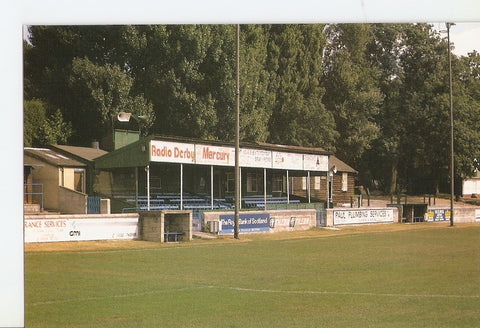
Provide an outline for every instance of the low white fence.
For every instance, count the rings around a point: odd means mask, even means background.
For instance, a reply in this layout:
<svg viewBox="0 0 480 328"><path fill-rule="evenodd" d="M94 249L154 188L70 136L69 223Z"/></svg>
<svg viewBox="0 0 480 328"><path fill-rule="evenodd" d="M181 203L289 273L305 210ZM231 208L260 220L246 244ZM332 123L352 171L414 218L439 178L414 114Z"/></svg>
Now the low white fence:
<svg viewBox="0 0 480 328"><path fill-rule="evenodd" d="M109 240L138 239L138 213L130 213L128 214L122 214L104 215L100 214L86 215L33 215L24 217L24 239L26 243L43 242L76 241Z"/></svg>
<svg viewBox="0 0 480 328"><path fill-rule="evenodd" d="M398 222L398 208L361 208L357 209L327 209L327 226L346 225L385 223L389 223Z"/></svg>

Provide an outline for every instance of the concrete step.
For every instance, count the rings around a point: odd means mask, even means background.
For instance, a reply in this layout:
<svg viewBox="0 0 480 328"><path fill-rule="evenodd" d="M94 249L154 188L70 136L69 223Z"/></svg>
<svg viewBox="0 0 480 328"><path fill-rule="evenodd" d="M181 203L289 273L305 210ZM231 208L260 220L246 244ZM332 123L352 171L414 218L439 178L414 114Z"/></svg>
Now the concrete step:
<svg viewBox="0 0 480 328"><path fill-rule="evenodd" d="M27 214L37 214L41 213L41 209L40 204L24 204L24 213Z"/></svg>

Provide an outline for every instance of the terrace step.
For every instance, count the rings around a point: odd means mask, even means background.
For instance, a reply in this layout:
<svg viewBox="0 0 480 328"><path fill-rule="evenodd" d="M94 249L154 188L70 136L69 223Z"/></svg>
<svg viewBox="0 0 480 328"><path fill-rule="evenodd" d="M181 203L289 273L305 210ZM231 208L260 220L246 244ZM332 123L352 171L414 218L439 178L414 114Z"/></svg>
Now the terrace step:
<svg viewBox="0 0 480 328"><path fill-rule="evenodd" d="M41 210L40 204L24 204L24 213L27 214L38 214L42 211Z"/></svg>

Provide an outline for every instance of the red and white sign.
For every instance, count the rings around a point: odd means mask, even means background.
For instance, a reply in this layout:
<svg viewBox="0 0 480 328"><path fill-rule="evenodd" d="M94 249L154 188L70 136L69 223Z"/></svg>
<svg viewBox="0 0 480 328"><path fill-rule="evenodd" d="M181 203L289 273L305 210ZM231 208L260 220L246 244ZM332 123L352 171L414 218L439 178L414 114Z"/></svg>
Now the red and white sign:
<svg viewBox="0 0 480 328"><path fill-rule="evenodd" d="M214 165L221 166L235 166L235 149L231 147L221 147L208 145L196 144L195 147L195 158L197 164Z"/></svg>
<svg viewBox="0 0 480 328"><path fill-rule="evenodd" d="M150 162L160 162L183 163L195 163L195 145L193 144L151 140L149 150L150 148Z"/></svg>

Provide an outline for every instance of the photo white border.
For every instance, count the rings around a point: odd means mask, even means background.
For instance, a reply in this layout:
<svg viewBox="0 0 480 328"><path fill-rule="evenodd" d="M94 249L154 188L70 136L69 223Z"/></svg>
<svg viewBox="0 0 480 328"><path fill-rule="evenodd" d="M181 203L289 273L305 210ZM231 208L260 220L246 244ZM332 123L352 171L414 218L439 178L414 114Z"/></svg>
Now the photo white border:
<svg viewBox="0 0 480 328"><path fill-rule="evenodd" d="M476 0L438 1L413 0L393 1L380 0L294 1L269 0L265 1L252 0L238 1L221 0L189 1L182 0L161 2L150 0L129 1L121 0L112 0L100 1L95 0L73 1L47 0L48 1L19 0L7 2L3 9L0 24L0 40L2 44L2 84L1 111L5 123L0 131L1 148L4 155L0 165L3 173L1 194L3 206L2 229L0 229L0 257L3 263L0 279L1 296L0 301L0 327L24 327L24 281L23 210L23 187L21 182L23 174L23 151L22 64L22 39L23 25L50 24L125 24L240 23L333 23L414 22L480 22L480 3Z"/></svg>

